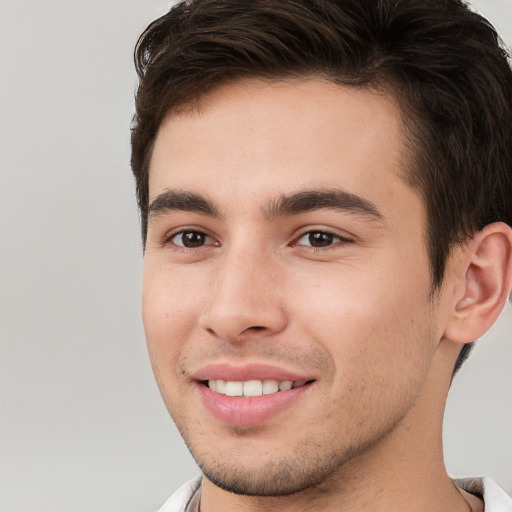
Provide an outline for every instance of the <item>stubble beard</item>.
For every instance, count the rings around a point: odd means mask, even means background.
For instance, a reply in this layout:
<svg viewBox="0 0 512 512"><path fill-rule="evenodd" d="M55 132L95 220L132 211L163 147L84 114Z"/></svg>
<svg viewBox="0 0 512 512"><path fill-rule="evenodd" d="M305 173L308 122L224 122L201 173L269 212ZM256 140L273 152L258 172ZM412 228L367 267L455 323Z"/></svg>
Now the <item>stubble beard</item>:
<svg viewBox="0 0 512 512"><path fill-rule="evenodd" d="M367 386L368 378L362 379L358 389L350 389L347 393L365 397L364 402L369 406L361 408L361 404L345 398L339 400L350 404L341 416L348 420L343 426L328 422L324 430L307 431L307 427L298 427L287 433L274 433L286 440L287 448L278 444L272 433L258 431L258 427L232 427L230 447L236 447L222 452L221 443L217 445L213 433L193 420L194 415L180 401L178 392L171 396L162 391L163 399L189 450L206 478L220 489L239 495L261 497L279 497L314 491L310 496L328 493L335 489L339 492L350 489L358 475L371 469L372 453L400 424L421 392L422 375L426 372L420 369L414 374L415 380L402 395L401 388L394 391L402 396L392 398L383 397L378 407L369 407L376 400L368 398L368 388L375 391L376 385ZM328 364L326 369L319 363L315 367L323 369L322 375L334 375ZM382 402L393 404L389 407L383 407ZM295 435L296 439L293 445L288 444ZM260 446L259 450L253 450L253 446ZM384 463L380 457L379 468ZM161 391L166 389L160 385ZM176 404L171 398L178 400Z"/></svg>
<svg viewBox="0 0 512 512"><path fill-rule="evenodd" d="M189 449L202 471L205 477L218 487L224 490L235 494L249 496L270 497L287 496L299 493L317 486L329 479L351 455L342 456L331 454L324 455L313 451L307 440L300 444L305 448L296 447L290 455L278 457L269 457L263 462L254 460L244 465L233 463L229 453L215 459L211 457L207 458L195 453L188 444Z"/></svg>
<svg viewBox="0 0 512 512"><path fill-rule="evenodd" d="M183 411L182 406L173 407L172 402L164 399L175 423L190 452L206 478L216 486L224 490L238 495L260 497L281 497L308 493L311 497L350 489L359 475L371 468L372 453L400 424L406 415L415 397L402 397L401 403L380 413L368 407L363 416L347 409L345 416L351 420L333 431L333 424L322 430L308 432L298 427L287 434L280 432L287 443L299 432L294 444L280 450L276 446L281 446L268 431L258 431L258 427L232 427L230 436L232 440L229 445L236 448L222 451L209 430L191 419L186 412L183 416L177 411ZM379 416L379 421L375 421L375 415ZM380 457L379 468L383 462ZM253 450L258 444L260 449Z"/></svg>
<svg viewBox="0 0 512 512"><path fill-rule="evenodd" d="M350 445L333 447L311 436L304 436L288 453L280 455L267 454L264 461L257 459L251 460L251 456L241 457L231 453L204 453L191 442L188 429L176 424L189 450L206 478L219 488L238 495L264 497L283 497L315 490L321 493L328 492L333 487L342 487L351 480L348 465L357 461L357 459L387 436L401 419L397 418L386 430L375 432L365 439L351 439ZM249 433L244 429L239 429L237 433L240 437L240 449L243 450L243 437Z"/></svg>

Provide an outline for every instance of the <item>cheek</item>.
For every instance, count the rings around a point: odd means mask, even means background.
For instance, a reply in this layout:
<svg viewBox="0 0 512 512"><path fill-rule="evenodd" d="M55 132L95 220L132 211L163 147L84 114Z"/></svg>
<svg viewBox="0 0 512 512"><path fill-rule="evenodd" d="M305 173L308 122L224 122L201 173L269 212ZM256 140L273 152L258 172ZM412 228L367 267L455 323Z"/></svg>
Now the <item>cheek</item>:
<svg viewBox="0 0 512 512"><path fill-rule="evenodd" d="M329 352L335 364L338 379L350 379L357 381L357 375L362 380L402 381L410 376L404 375L404 368L409 368L411 373L417 371L417 367L432 354L435 343L432 319L429 313L428 295L429 281L420 277L415 283L413 279L401 281L399 275L387 280L383 272L378 276L348 268L346 272L338 271L321 279L301 280L294 290L293 296L304 298L296 303L297 318L300 323L299 329L306 332Z"/></svg>
<svg viewBox="0 0 512 512"><path fill-rule="evenodd" d="M333 362L334 370L326 395L339 421L357 437L363 429L385 429L399 418L404 416L421 393L433 354L434 339L431 320L426 312L426 303L407 291L394 290L379 294L377 290L360 285L358 290L342 293L339 288L323 295L325 300L316 299L303 315L307 320L301 330L307 330L309 338L322 345ZM347 418L351 418L350 423L343 423Z"/></svg>
<svg viewBox="0 0 512 512"><path fill-rule="evenodd" d="M154 368L160 366L167 366L179 356L184 341L197 324L195 301L197 294L183 289L183 287L179 281L171 277L171 272L154 272L145 270L143 279L142 298L142 315L145 333L150 357Z"/></svg>

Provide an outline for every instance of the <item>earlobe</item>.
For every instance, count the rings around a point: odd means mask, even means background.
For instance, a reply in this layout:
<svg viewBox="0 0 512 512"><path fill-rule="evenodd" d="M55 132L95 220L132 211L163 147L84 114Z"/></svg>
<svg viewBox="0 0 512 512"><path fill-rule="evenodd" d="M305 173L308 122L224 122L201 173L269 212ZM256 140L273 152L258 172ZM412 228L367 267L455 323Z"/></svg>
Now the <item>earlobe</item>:
<svg viewBox="0 0 512 512"><path fill-rule="evenodd" d="M461 249L461 256L457 261L456 273L460 276L460 282L453 303L452 311L445 330L445 337L451 340L462 344L475 341L489 329L498 317L506 302L512 286L512 229L504 223L499 222L488 225Z"/></svg>

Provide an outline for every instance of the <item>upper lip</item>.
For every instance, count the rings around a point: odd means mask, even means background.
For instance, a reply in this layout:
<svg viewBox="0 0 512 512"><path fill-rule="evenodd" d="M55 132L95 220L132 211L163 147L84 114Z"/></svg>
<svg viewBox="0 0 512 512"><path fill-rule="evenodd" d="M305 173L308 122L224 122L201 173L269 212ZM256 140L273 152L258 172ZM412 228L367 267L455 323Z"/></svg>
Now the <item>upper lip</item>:
<svg viewBox="0 0 512 512"><path fill-rule="evenodd" d="M212 379L217 380L221 379L227 381L271 380L284 381L295 381L293 382L315 380L311 375L306 375L293 371L288 370L274 365L257 363L235 365L228 363L212 363L202 367L192 374L192 378L199 381L203 381Z"/></svg>

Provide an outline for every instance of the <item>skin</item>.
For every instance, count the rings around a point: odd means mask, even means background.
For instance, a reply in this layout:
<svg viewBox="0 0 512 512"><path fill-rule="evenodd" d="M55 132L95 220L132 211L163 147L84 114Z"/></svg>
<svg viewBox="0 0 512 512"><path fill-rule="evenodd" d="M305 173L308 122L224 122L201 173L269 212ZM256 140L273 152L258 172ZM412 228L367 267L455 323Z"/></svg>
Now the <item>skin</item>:
<svg viewBox="0 0 512 512"><path fill-rule="evenodd" d="M143 280L143 319L154 373L168 409L204 473L200 511L281 510L355 510L462 511L482 509L479 499L465 499L448 477L443 462L441 436L443 410L453 367L464 336L462 314L480 300L468 301L466 281L472 253L467 247L454 250L441 291L432 301L428 256L425 245L425 210L419 195L400 176L405 164L401 117L393 97L367 90L341 87L319 79L268 83L252 79L229 84L204 95L197 104L169 115L159 130L150 167L150 200L154 205L172 189L207 198L215 212L185 211L179 203L155 207L149 221ZM232 364L265 363L308 377L313 381L293 404L258 425L241 427L224 424L207 411L198 396L197 370L212 362ZM271 209L281 197L312 190L341 190L372 204L378 214L331 207L277 215ZM183 247L182 231L205 234L199 246ZM326 245L312 248L311 233L328 233ZM502 229L502 237L510 247L510 235ZM478 293L477 271L472 292Z"/></svg>

